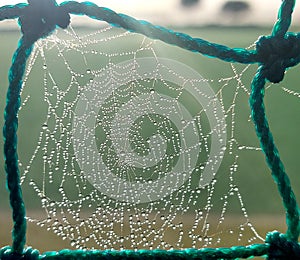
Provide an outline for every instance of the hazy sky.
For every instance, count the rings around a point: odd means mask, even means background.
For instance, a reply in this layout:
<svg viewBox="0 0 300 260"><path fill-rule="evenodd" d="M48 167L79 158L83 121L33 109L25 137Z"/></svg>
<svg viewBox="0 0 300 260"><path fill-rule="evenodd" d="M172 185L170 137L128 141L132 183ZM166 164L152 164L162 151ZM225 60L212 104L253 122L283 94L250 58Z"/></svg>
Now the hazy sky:
<svg viewBox="0 0 300 260"><path fill-rule="evenodd" d="M193 8L183 8L180 4L180 0L89 0L101 6L105 6L119 12L134 16L139 19L147 20L154 23L179 25L192 24L209 24L214 23L237 24L245 23L246 24L273 24L277 16L277 11L282 1L280 0L243 0L248 2L251 7L250 11L241 15L233 16L225 15L220 11L226 0L202 0ZM300 13L300 6L297 6L295 11L294 22L300 25L300 18L298 14ZM0 0L1 4L13 4L21 2L26 2L26 0ZM57 0L58 3L63 2L62 0Z"/></svg>

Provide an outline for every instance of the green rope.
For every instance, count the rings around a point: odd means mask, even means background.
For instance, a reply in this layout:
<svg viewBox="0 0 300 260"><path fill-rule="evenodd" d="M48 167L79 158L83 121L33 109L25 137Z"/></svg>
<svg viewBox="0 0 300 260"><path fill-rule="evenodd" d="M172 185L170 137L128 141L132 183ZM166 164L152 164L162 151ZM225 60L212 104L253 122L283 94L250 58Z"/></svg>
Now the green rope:
<svg viewBox="0 0 300 260"><path fill-rule="evenodd" d="M296 1L294 0L286 0L284 1L283 1L280 9L279 10L277 22L275 24L273 28L272 35L273 36L277 36L283 38L288 30L290 26L291 23L292 15Z"/></svg>
<svg viewBox="0 0 300 260"><path fill-rule="evenodd" d="M275 231L268 234L265 242L270 244L268 255L268 260L287 259L299 259L300 253L300 245L296 242L298 241L292 241L287 238L286 235L280 233Z"/></svg>
<svg viewBox="0 0 300 260"><path fill-rule="evenodd" d="M295 196L292 190L289 179L285 171L283 164L280 159L279 153L274 143L273 137L270 131L267 119L266 118L264 105L263 101L264 95L264 88L266 80L263 75L263 66L261 66L256 74L252 83L252 89L250 97L250 104L252 112L252 117L255 124L257 135L260 141L261 145L266 157L267 162L272 172L273 177L278 186L279 192L282 197L284 205L286 209L287 225L288 225L287 236L294 241L298 241L300 231L299 218L299 211Z"/></svg>
<svg viewBox="0 0 300 260"><path fill-rule="evenodd" d="M61 4L65 9L65 10L71 14L80 15L85 15L93 19L104 21L116 27L122 28L132 32L142 34L150 38L157 39L169 44L177 46L187 50L200 53L211 57L215 57L228 62L236 62L249 64L257 62L256 52L238 48L232 49L225 46L209 42L202 39L192 37L186 34L170 30L160 26L156 26L146 21L140 21L126 15L117 13L107 8L100 7L90 2L79 3L77 2L69 1Z"/></svg>
<svg viewBox="0 0 300 260"><path fill-rule="evenodd" d="M14 225L13 230L13 246L0 249L0 259L117 259L171 259L175 258L182 259L228 259L267 255L271 259L295 259L300 258L298 239L300 231L299 222L299 209L287 175L272 136L265 113L264 102L264 88L266 80L276 83L281 81L287 68L297 65L300 61L300 34L287 33L295 4L295 0L284 0L278 14L278 19L273 29L271 36L264 36L259 39L256 46L256 50L250 51L244 49L232 48L210 42L148 23L144 21L140 21L123 14L118 14L111 10L88 2L80 3L69 1L58 6L54 0L28 0L29 4L22 4L0 7L0 20L19 18L19 22L23 36L15 53L9 75L9 86L7 94L7 102L5 110L5 124L3 129L5 165L7 180L7 186L10 193L10 203L12 208ZM20 184L20 176L18 166L17 143L18 113L20 106L20 95L26 63L35 41L50 34L58 26L66 28L70 21L70 14L86 15L94 19L105 21L116 27L120 27L132 32L139 33L151 38L158 39L185 49L196 52L228 62L237 62L247 64L259 63L260 67L253 80L250 101L251 111L257 134L266 157L266 161L272 172L272 177L276 182L286 210L286 216L288 229L286 235L276 233L269 233L265 244L240 247L192 250L193 249L165 251L158 250L148 251L144 250L132 251L105 251L63 250L59 252L48 252L40 255L38 251L30 248L24 249L26 233L26 224L25 211Z"/></svg>
<svg viewBox="0 0 300 260"><path fill-rule="evenodd" d="M17 143L18 113L20 106L20 94L22 86L22 79L24 74L26 61L31 52L32 46L24 43L23 39L21 39L18 48L15 53L9 75L9 82L10 82L6 98L7 102L5 110L5 122L3 130L4 140L5 169L7 174L7 187L10 193L10 202L13 212L13 220L14 224L13 233L13 251L20 253L22 252L25 244L26 229L25 208L22 197L22 194L20 184L20 176L18 166Z"/></svg>
<svg viewBox="0 0 300 260"><path fill-rule="evenodd" d="M123 259L174 259L224 259L247 258L253 256L259 256L266 255L269 250L269 244L255 244L247 247L240 246L229 248L222 248L212 249L208 248L197 250L198 249L170 250L169 251L163 250L124 250L120 251L110 250L101 251L97 250L70 250L66 249L58 252L47 252L40 255L38 251L31 248L26 249L23 255L14 254L10 248L11 247L7 247L0 249L0 259L4 260L12 258L8 257L14 257L13 259L20 259L24 255L26 260L35 260L39 259L46 260L75 260L80 259L84 260Z"/></svg>

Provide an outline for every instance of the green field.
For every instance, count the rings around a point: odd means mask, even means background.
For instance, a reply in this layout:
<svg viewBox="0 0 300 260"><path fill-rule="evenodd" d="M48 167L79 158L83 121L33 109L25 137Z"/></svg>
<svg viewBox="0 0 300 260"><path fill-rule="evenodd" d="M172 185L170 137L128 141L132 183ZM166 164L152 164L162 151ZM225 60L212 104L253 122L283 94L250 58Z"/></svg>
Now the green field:
<svg viewBox="0 0 300 260"><path fill-rule="evenodd" d="M242 149L239 153L238 170L235 174L235 183L239 188L246 209L251 220L263 236L270 229L278 229L284 231L284 223L282 223L284 212L280 197L265 162L262 152ZM299 165L299 154L300 140L299 135L300 117L299 96L286 93L283 88L299 92L299 71L297 67L287 72L285 80L281 84L268 86L266 93L266 109L272 131L286 170L289 175L297 198L300 199L300 178L298 173ZM165 44L159 44L159 56L179 61L195 69L206 79L212 79L211 86L215 91L219 90L224 81L219 82L219 79L224 79L235 76L232 67L224 62L220 61L182 50L176 47L171 47ZM184 31L191 35L234 47L247 47L254 43L260 35L268 34L270 30L265 28L214 28L184 29ZM20 116L25 118L20 119L19 150L20 158L27 158L26 152L32 149L32 140L36 140L45 116L45 108L41 103L42 89L26 89L23 94L31 96L33 101L30 113L21 112ZM248 103L248 95L239 95L239 99L235 101L236 107L236 118L234 137L240 145L259 147L256 137L253 124L249 119L250 111ZM0 98L0 110L4 111L6 90L8 85L7 76L13 53L17 46L19 33L14 31L0 31L0 86L3 93ZM9 217L8 195L5 189L5 177L4 170L2 170L0 181L0 209L1 223ZM56 240L52 233L47 244L30 238L31 244L45 250L64 248L68 244L62 244ZM228 108L232 101L237 81L231 80L223 96L224 106ZM250 83L258 65L252 65L242 76L243 83L246 89L250 90ZM24 190L26 204L29 210L35 214L39 214L40 204L30 199L31 193ZM220 193L222 190L222 173L231 161L225 157L224 161L216 177L220 184ZM9 243L9 231L1 229L0 246ZM233 201L229 213L235 216L240 214L240 205ZM34 232L42 232L45 239L48 233L30 225L29 236L34 237ZM87 29L78 29L78 34L87 34ZM234 65L239 73L245 66ZM231 130L227 129L227 139L231 139ZM0 160L0 167L3 169L3 156ZM33 176L37 176L41 173L37 170ZM49 248L45 245L50 243L54 246ZM215 204L222 203L216 199ZM9 228L9 224L5 225L1 225ZM2 139L0 145L4 146ZM0 123L3 125L3 118ZM238 146L232 149L238 149ZM37 78L41 76L37 74Z"/></svg>

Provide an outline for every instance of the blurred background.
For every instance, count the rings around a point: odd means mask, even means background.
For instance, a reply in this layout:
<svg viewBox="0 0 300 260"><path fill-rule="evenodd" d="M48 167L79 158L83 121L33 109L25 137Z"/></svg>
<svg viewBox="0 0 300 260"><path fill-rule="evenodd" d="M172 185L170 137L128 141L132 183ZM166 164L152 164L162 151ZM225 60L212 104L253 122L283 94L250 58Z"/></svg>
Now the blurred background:
<svg viewBox="0 0 300 260"><path fill-rule="evenodd" d="M211 0L154 0L150 1L134 0L92 0L96 4L110 8L117 12L127 14L139 19L185 32L193 36L234 47L247 47L254 43L260 35L265 35L269 34L276 19L281 0L245 0L241 1ZM300 199L299 153L300 139L298 135L300 123L299 90L299 67L288 70L285 81L268 89L266 100L268 116L270 120L272 129L282 157L295 189L296 197ZM263 155L259 152L253 153L246 151L247 156L241 157L240 166L242 174L237 174L237 181L252 223L257 227L263 238L267 231L275 229L285 232L284 210L279 195L264 161ZM187 65L194 68L207 79L217 79L229 77L233 77L233 69L214 59L209 59L164 45L160 48L161 54L169 58L178 59ZM2 94L0 100L0 113L4 110L6 89L8 84L7 75L10 66L13 53L16 48L20 34L16 21L2 21L0 25L0 89ZM30 244L42 250L53 250L68 247L68 242L57 239L55 234L30 224L29 234ZM0 197L0 224L5 230L0 232L0 247L10 243L11 218L8 202L8 195L5 188L4 171L1 169ZM251 139L253 146L258 146L252 123L246 120L239 123L244 127L236 130L242 143L247 143ZM74 24L87 27L96 26L97 22L81 17L72 17ZM243 78L246 88L250 90L250 83L257 67L253 65L247 72ZM239 104L239 110L247 120L250 112L246 96ZM296 5L292 30L299 31L300 19L300 5ZM39 215L39 209L35 211L35 205L27 198L27 205L33 214ZM11 0L1 0L2 5L19 3L23 1ZM238 215L240 210L239 206L232 208L232 213ZM41 241L40 237L48 237L47 245ZM36 125L32 120L25 132ZM294 91L289 94L283 90L285 87ZM3 160L1 156L0 167L3 169ZM1 116L1 128L4 122ZM212 83L213 88L219 88ZM40 127L40 121L35 127ZM19 140L24 140L21 135ZM4 143L1 139L0 146ZM21 148L26 152L26 147ZM39 231L39 237L35 235Z"/></svg>

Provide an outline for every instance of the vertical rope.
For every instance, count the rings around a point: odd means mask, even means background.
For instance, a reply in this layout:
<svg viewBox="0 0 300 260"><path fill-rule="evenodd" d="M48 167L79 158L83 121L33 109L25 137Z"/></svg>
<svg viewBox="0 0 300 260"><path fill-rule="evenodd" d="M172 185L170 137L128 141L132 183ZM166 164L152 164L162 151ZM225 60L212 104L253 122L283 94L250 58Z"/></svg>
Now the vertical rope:
<svg viewBox="0 0 300 260"><path fill-rule="evenodd" d="M275 181L276 182L286 210L286 220L288 228L287 233L288 238L294 241L298 242L300 231L299 208L293 190L292 190L289 178L284 169L284 167L280 159L278 151L275 145L271 146L267 156L267 162L272 171L272 175ZM277 21L273 27L272 36L283 39L282 41L286 38L287 34L286 34L291 24L292 19L292 15L295 6L296 0L283 0L280 8L278 13L278 17ZM261 112L263 112L263 118L261 118L261 121L265 120L266 126L265 128L261 127L266 131L265 136L267 138L267 131L270 131L267 122L264 112L264 108L263 103L261 107ZM260 81L258 75L254 78L253 85L254 89L256 83L259 87L264 80L260 79ZM269 136L269 142L274 142L271 133ZM255 94L253 88L252 90L253 94L252 98L255 99ZM293 62L295 58L291 58L291 62ZM264 94L262 93L262 99Z"/></svg>
<svg viewBox="0 0 300 260"><path fill-rule="evenodd" d="M283 1L278 13L278 17L277 21L273 27L272 36L276 36L282 38L284 37L290 26L291 25L292 15L296 1L294 0L285 0Z"/></svg>
<svg viewBox="0 0 300 260"><path fill-rule="evenodd" d="M286 210L286 219L288 228L287 235L291 240L298 241L300 231L299 220L299 211L295 196L291 187L290 181L286 173L282 162L280 158L279 153L273 139L268 123L265 112L265 109L263 101L265 92L264 88L265 86L266 80L263 74L263 66L261 66L256 74L252 83L252 89L250 97L250 104L252 113L252 117L255 124L256 132L261 144L262 149L265 154L268 165L272 172L273 178L276 182Z"/></svg>
<svg viewBox="0 0 300 260"><path fill-rule="evenodd" d="M18 117L21 101L20 95L23 83L22 81L25 70L26 62L32 50L34 42L40 38L45 37L51 33L58 25L62 28L66 28L70 21L70 15L64 9L59 7L55 0L29 0L29 5L21 5L22 11L20 14L19 21L23 35L15 52L9 74L9 86L7 94L5 113L5 122L3 130L4 143L5 168L7 176L7 186L10 193L10 203L12 208L14 225L13 230L13 244L12 249L14 253L22 254L26 240L26 219L25 206L23 201L20 183L20 175L18 165L17 142ZM13 16L14 14L9 8L3 9L6 12L4 17L8 15Z"/></svg>
<svg viewBox="0 0 300 260"><path fill-rule="evenodd" d="M17 143L18 113L21 101L20 98L20 94L22 87L22 80L25 69L26 61L30 54L33 46L24 42L23 38L20 39L19 45L14 55L11 67L9 73L9 87L7 92L6 105L4 116L5 120L3 131L4 139L5 168L7 176L7 186L10 193L10 203L13 213L13 220L14 224L12 234L13 232L13 251L22 254L26 240L26 225L25 208L22 196L22 193L20 185L20 175L18 166Z"/></svg>

